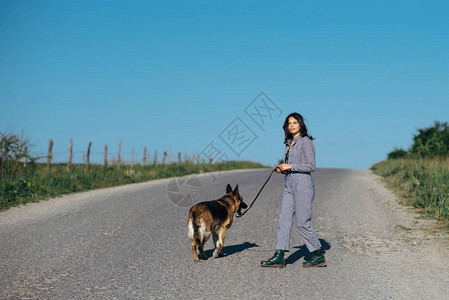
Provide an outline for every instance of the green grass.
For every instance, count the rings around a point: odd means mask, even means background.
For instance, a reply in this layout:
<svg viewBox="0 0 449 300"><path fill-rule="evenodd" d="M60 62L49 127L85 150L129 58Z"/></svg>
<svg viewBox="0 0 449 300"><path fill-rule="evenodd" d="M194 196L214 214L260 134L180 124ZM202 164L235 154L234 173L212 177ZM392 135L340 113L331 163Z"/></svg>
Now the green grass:
<svg viewBox="0 0 449 300"><path fill-rule="evenodd" d="M119 169L114 166L106 167L98 165L91 165L88 171L85 165L72 165L70 172L66 172L66 164L52 164L50 174L46 164L31 164L25 169L21 169L12 176L7 176L0 177L0 210L4 210L10 207L54 197L65 194L115 186L152 180L207 172L218 171L253 168L262 168L267 167L262 164L248 161L231 161L222 163L206 164L193 164L187 163L164 165L149 165L145 166L137 165L132 168L128 165L122 165Z"/></svg>
<svg viewBox="0 0 449 300"><path fill-rule="evenodd" d="M419 209L422 214L428 217L443 221L447 225L449 225L449 159L430 159L408 158L406 159L394 159L380 162L371 167L374 173L383 177L388 185L392 188L405 203Z"/></svg>

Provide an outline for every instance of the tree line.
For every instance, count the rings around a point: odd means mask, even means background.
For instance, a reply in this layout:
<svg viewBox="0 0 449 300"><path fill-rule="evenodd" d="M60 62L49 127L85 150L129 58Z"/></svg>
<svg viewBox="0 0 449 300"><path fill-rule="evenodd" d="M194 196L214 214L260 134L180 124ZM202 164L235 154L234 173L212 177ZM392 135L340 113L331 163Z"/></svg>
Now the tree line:
<svg viewBox="0 0 449 300"><path fill-rule="evenodd" d="M449 126L447 122L441 122L435 121L434 125L423 129L417 129L418 133L413 136L413 144L406 150L400 148L396 148L392 151L388 153L388 160L408 157L429 158L433 158L438 157L442 158L449 157Z"/></svg>

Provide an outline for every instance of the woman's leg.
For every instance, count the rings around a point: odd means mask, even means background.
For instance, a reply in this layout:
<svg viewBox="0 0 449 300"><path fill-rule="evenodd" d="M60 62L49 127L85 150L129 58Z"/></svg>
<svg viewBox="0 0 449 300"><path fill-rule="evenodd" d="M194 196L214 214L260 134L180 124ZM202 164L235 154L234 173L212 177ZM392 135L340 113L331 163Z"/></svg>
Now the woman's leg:
<svg viewBox="0 0 449 300"><path fill-rule="evenodd" d="M312 203L314 196L314 189L313 185L309 185L304 189L299 189L295 191L293 195L294 197L296 216L296 225L300 235L309 251L312 252L322 247L320 242L316 234L311 225L312 209Z"/></svg>
<svg viewBox="0 0 449 300"><path fill-rule="evenodd" d="M279 219L277 234L277 238L276 249L284 250L289 252L290 246L290 238L293 219L295 212L295 207L294 202L293 195L286 187L284 190Z"/></svg>
<svg viewBox="0 0 449 300"><path fill-rule="evenodd" d="M286 177L286 182L284 190L280 213L279 218L279 223L277 233L277 238L276 251L272 258L265 261L261 261L261 267L271 267L284 268L285 266L284 252L289 251L290 245L290 237L293 220L294 212L294 208L293 195L291 192L291 182Z"/></svg>

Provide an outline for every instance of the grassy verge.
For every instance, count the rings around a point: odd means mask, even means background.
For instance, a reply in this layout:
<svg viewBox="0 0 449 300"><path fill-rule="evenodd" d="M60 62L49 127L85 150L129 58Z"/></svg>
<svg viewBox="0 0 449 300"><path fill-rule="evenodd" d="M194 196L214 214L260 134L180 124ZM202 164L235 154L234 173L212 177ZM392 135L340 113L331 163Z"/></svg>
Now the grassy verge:
<svg viewBox="0 0 449 300"><path fill-rule="evenodd" d="M382 176L390 188L392 188L404 203L419 209L421 213L427 217L433 218L442 221L449 229L449 160L408 158L409 159L392 159L375 164L371 168L375 174Z"/></svg>
<svg viewBox="0 0 449 300"><path fill-rule="evenodd" d="M51 173L49 173L45 164L37 164L31 165L22 171L20 175L8 179L8 176L0 177L0 210L4 210L10 207L19 205L70 193L147 181L157 179L207 172L253 168L264 168L263 164L247 161L231 161L227 162L210 164L194 164L186 163L167 165L134 166L133 169L129 166L124 165L119 169L115 167L105 167L97 165L92 165L88 171L85 165L73 165L70 172L66 172L66 164L54 164L51 169Z"/></svg>

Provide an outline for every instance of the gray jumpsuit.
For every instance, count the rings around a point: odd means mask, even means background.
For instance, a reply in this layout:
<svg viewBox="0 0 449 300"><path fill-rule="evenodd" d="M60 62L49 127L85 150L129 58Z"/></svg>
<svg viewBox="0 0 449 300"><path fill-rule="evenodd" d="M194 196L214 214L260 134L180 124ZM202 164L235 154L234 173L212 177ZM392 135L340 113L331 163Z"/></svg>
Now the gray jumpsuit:
<svg viewBox="0 0 449 300"><path fill-rule="evenodd" d="M311 174L315 169L315 148L312 141L309 137L300 137L294 138L295 144L290 148L291 140L287 140L287 145L284 154L284 162L292 165L291 169L285 176L285 183L279 219L279 226L277 232L277 240L276 249L289 251L290 247L290 235L294 217L296 217L296 226L307 248L311 252L321 248L321 244L315 232L311 226L312 206L312 202L314 198L315 192Z"/></svg>

